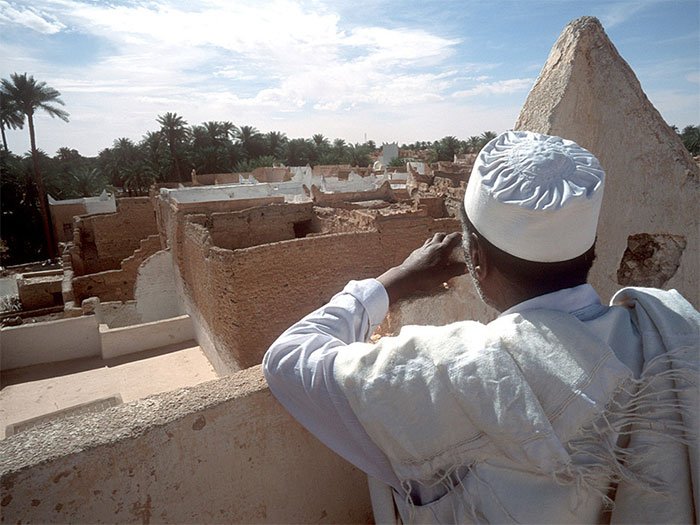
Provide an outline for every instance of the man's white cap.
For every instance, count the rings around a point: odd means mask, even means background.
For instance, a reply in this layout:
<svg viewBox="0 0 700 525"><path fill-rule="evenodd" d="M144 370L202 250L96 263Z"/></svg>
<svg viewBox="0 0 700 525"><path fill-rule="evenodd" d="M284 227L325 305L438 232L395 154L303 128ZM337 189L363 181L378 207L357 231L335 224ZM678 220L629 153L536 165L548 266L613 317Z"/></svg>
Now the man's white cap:
<svg viewBox="0 0 700 525"><path fill-rule="evenodd" d="M476 229L491 243L505 252L525 260L540 262L556 262L569 260L581 255L594 245L604 185L605 174L595 156L572 141L558 137L523 131L507 131L489 142L477 156L465 193L465 208L467 216Z"/></svg>

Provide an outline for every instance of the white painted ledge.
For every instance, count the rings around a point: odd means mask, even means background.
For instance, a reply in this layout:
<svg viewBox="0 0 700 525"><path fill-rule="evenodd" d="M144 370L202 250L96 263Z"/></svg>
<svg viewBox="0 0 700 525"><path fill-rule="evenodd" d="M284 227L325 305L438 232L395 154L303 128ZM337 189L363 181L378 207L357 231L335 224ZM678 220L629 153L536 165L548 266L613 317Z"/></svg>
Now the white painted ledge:
<svg viewBox="0 0 700 525"><path fill-rule="evenodd" d="M117 328L110 328L105 324L99 324L99 331L103 360L190 340L195 338L191 320L188 314L173 318Z"/></svg>

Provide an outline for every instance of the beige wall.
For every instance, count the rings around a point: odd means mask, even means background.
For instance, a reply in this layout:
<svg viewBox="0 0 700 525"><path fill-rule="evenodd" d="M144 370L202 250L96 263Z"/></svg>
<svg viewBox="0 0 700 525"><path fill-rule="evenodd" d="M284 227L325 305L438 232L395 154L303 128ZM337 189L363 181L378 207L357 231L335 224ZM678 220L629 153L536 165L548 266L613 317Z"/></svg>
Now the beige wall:
<svg viewBox="0 0 700 525"><path fill-rule="evenodd" d="M73 239L73 217L78 216L85 215L87 211L84 201L79 203L55 205L50 205L50 209L51 219L54 231L55 242L71 242Z"/></svg>
<svg viewBox="0 0 700 525"><path fill-rule="evenodd" d="M365 475L329 450L291 418L268 391L259 366L229 377L150 397L94 414L51 423L0 441L0 465L2 517L7 523L331 523L371 523L372 516Z"/></svg>
<svg viewBox="0 0 700 525"><path fill-rule="evenodd" d="M531 91L514 127L519 129L561 136L573 140L596 155L607 174L596 247L597 256L589 279L606 303L622 285L618 280L618 271L630 236L643 233L681 236L686 243L675 275L660 285L665 289L676 288L698 309L700 302L700 170L677 136L646 97L633 71L619 54L596 19L584 17L570 23L556 42L544 67ZM678 254L653 254L661 262Z"/></svg>

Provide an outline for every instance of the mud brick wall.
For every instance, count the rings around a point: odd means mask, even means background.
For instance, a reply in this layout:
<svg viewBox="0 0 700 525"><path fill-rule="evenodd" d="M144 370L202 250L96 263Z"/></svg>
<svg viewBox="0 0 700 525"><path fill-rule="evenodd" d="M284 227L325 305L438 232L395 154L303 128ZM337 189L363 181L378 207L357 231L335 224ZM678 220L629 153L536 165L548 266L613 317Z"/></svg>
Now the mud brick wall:
<svg viewBox="0 0 700 525"><path fill-rule="evenodd" d="M448 233L461 231L461 225L459 220L450 218L440 219L433 219L429 217L396 215L377 217L376 222L381 241L378 251L382 254L387 269L393 266L400 264L411 251L423 244L426 239L438 232Z"/></svg>
<svg viewBox="0 0 700 525"><path fill-rule="evenodd" d="M438 231L454 232L460 229L459 221L452 219L433 219L429 217L401 215L397 217L377 217L377 229L369 231L310 236L234 250L214 246L205 216L189 216L185 225L180 257L175 259L192 312L193 319L201 325L213 342L219 361L231 370L242 369L258 364L268 347L281 332L308 313L324 304L350 280L374 277L400 262L429 236Z"/></svg>
<svg viewBox="0 0 700 525"><path fill-rule="evenodd" d="M351 279L362 279L378 275L385 270L382 260L370 247L378 245L378 234L374 232L360 232L290 240L226 253L222 251L212 258L212 275L229 293L219 298L219 307L213 319L213 330L231 344L234 357L243 369L261 362L264 353L277 336L294 322L324 304Z"/></svg>
<svg viewBox="0 0 700 525"><path fill-rule="evenodd" d="M56 242L69 242L73 240L73 217L87 214L85 203L81 203L54 205L50 205L50 209L51 219L54 231L54 237Z"/></svg>
<svg viewBox="0 0 700 525"><path fill-rule="evenodd" d="M185 217L189 220L194 216L200 217L194 221L203 224L215 213L240 211L273 204L278 205L284 204L284 196L255 199L243 199L193 203L178 203L153 196L153 201L157 219L157 226L163 246L171 248L174 261L180 259L180 265L182 254L181 247ZM224 226L218 230L224 232ZM227 241L222 240L225 246Z"/></svg>
<svg viewBox="0 0 700 525"><path fill-rule="evenodd" d="M215 183L216 174L196 174L192 176L192 182L196 185L214 185Z"/></svg>
<svg viewBox="0 0 700 525"><path fill-rule="evenodd" d="M394 201L395 199L389 182L387 181L375 190L371 191L343 192L328 193L324 192L312 185L311 190L314 203L319 206L340 207L347 207L349 202L355 202L371 200L377 200Z"/></svg>
<svg viewBox="0 0 700 525"><path fill-rule="evenodd" d="M375 230L375 219L376 215L364 210L323 207L314 207L314 223L319 225L314 227L320 232L329 233L356 232L360 231Z"/></svg>
<svg viewBox="0 0 700 525"><path fill-rule="evenodd" d="M253 177L260 182L266 182L270 183L275 182L282 182L290 180L292 176L289 168L285 167L273 168L275 167L258 167L252 173Z"/></svg>
<svg viewBox="0 0 700 525"><path fill-rule="evenodd" d="M92 215L79 217L76 222L77 230L74 237L74 248L71 252L73 267L77 275L83 275L110 270L119 269L122 260L132 255L139 246L140 240L154 234L158 233L155 212L148 196L117 199L117 213Z"/></svg>
<svg viewBox="0 0 700 525"><path fill-rule="evenodd" d="M434 218L442 218L446 217L447 213L445 205L444 199L440 197L419 197L419 205L424 206L428 215Z"/></svg>
<svg viewBox="0 0 700 525"><path fill-rule="evenodd" d="M134 290L139 266L146 259L158 251L162 249L159 235L154 234L140 241L138 249L129 257L123 260L119 269L100 272L74 277L72 282L74 298L78 305L86 298L96 296L102 301L124 301L134 299Z"/></svg>
<svg viewBox="0 0 700 525"><path fill-rule="evenodd" d="M276 204L252 209L245 212L233 213L212 213L211 218L211 226L210 231L213 243L217 246L228 249L237 249L274 242L302 237L309 233L314 215L312 203L302 204Z"/></svg>
<svg viewBox="0 0 700 525"><path fill-rule="evenodd" d="M215 175L215 184L221 184L240 183L240 174L236 173L222 173Z"/></svg>

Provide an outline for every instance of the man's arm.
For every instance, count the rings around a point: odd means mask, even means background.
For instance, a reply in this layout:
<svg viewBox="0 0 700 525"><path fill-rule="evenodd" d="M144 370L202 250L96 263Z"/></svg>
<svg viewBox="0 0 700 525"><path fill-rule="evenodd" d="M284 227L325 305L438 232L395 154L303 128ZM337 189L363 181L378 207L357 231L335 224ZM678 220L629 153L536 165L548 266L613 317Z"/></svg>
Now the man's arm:
<svg viewBox="0 0 700 525"><path fill-rule="evenodd" d="M367 435L335 381L333 371L335 356L340 352L353 351L353 345L364 344L374 330L382 321L391 303L419 292L435 290L445 281L464 272L464 263L456 262L450 256L462 237L456 233L448 235L438 233L410 255L402 264L387 271L376 280L352 281L326 305L310 314L284 332L272 345L263 359L263 371L272 392L292 416L330 448L365 472L399 489L399 483L385 455Z"/></svg>

